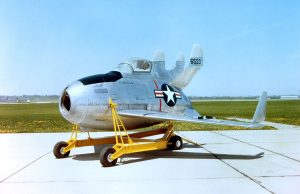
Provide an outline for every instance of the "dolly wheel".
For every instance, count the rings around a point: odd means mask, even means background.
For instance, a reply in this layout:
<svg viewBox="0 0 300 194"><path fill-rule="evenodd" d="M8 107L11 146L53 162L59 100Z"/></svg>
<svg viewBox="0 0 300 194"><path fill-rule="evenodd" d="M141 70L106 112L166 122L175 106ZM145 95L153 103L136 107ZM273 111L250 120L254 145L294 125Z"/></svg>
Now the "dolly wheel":
<svg viewBox="0 0 300 194"><path fill-rule="evenodd" d="M117 161L117 159L113 160L110 159L111 155L112 155L117 151L113 148L111 148L107 147L103 149L100 153L100 163L101 163L103 167L108 167L115 166Z"/></svg>
<svg viewBox="0 0 300 194"><path fill-rule="evenodd" d="M55 157L59 159L60 158L65 158L69 156L70 152L71 151L69 151L65 153L63 151L64 148L68 146L68 143L63 141L59 141L61 142L56 143L53 149L53 153Z"/></svg>
<svg viewBox="0 0 300 194"><path fill-rule="evenodd" d="M177 136L173 136L169 139L167 147L168 150L178 150L182 149L183 145L182 139L181 137L176 135Z"/></svg>

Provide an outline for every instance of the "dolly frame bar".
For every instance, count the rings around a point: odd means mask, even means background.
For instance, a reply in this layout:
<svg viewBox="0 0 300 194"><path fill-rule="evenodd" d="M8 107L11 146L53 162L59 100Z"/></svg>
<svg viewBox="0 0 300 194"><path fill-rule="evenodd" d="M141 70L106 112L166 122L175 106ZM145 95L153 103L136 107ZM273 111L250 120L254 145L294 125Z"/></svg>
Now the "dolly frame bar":
<svg viewBox="0 0 300 194"><path fill-rule="evenodd" d="M73 149L78 147L91 146L109 144L116 144L116 141L115 136L111 136L99 138L91 138L89 135L89 138L85 139L77 139L77 131L73 129L71 137L67 142L68 146L63 149L64 153L65 153L72 150ZM155 140L141 139L143 138L156 135L165 134L170 128L171 127L173 130L173 126L169 126L162 127L157 129L129 134L129 136L133 141L137 143L140 142L154 142L159 140L160 139ZM122 138L126 141L127 140L127 136ZM165 148L160 148L163 149Z"/></svg>

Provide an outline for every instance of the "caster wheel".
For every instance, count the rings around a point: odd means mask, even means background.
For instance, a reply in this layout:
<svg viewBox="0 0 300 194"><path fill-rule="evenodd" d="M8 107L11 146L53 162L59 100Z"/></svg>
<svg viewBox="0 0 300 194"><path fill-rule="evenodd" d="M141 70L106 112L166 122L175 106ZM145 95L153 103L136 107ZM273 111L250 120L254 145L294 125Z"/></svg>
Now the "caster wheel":
<svg viewBox="0 0 300 194"><path fill-rule="evenodd" d="M100 153L100 163L101 163L103 167L108 167L115 166L117 161L117 159L113 160L110 159L110 156L116 152L114 148L111 148L107 147L103 149Z"/></svg>
<svg viewBox="0 0 300 194"><path fill-rule="evenodd" d="M68 143L63 141L59 141L61 142L56 143L53 149L53 153L55 157L59 159L60 158L65 158L69 156L70 152L71 151L69 151L65 153L63 151L64 148L68 146Z"/></svg>
<svg viewBox="0 0 300 194"><path fill-rule="evenodd" d="M182 149L183 145L182 139L181 137L176 135L177 136L173 136L169 139L167 147L168 150L178 150Z"/></svg>

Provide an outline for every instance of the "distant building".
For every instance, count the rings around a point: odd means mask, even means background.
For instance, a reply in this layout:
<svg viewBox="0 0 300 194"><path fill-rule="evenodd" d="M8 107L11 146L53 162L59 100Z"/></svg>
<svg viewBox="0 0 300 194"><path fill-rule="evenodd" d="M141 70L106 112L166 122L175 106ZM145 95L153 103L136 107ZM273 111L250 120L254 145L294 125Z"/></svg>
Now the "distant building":
<svg viewBox="0 0 300 194"><path fill-rule="evenodd" d="M283 95L285 96L280 96L280 99L289 100L298 100L299 98L299 96L295 95Z"/></svg>

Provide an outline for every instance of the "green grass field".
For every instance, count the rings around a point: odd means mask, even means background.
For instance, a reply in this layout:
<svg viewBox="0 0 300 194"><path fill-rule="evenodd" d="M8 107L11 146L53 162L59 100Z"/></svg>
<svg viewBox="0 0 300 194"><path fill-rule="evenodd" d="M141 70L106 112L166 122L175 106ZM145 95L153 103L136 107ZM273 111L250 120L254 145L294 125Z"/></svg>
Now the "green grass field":
<svg viewBox="0 0 300 194"><path fill-rule="evenodd" d="M48 104L0 104L0 132L4 133L41 132L55 132L70 131L71 124L68 123L60 114L58 109L58 105L55 103L50 103Z"/></svg>
<svg viewBox="0 0 300 194"><path fill-rule="evenodd" d="M57 103L53 103L49 104L0 104L0 133L15 133L38 132L63 132L70 131L71 125L60 116ZM257 102L255 101L203 101L201 102L194 102L193 105L202 115L216 116L218 118L231 117L252 118ZM267 112L267 120L269 121L289 124L300 125L300 100L289 100L287 101L268 101ZM244 128L205 125L186 123L179 123L175 122L175 130L223 130L242 129Z"/></svg>

